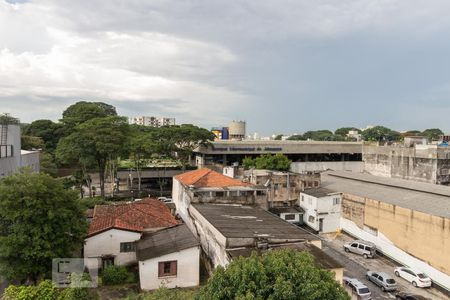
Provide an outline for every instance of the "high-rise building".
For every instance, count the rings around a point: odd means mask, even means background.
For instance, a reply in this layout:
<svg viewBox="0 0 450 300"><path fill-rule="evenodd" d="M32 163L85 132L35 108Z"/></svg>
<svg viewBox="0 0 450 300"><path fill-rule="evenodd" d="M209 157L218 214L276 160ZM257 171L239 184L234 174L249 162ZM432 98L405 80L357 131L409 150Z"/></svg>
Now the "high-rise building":
<svg viewBox="0 0 450 300"><path fill-rule="evenodd" d="M134 124L146 126L155 127L170 126L175 125L175 118L158 117L152 116L136 116L138 117L133 117L129 118L129 122L130 124Z"/></svg>

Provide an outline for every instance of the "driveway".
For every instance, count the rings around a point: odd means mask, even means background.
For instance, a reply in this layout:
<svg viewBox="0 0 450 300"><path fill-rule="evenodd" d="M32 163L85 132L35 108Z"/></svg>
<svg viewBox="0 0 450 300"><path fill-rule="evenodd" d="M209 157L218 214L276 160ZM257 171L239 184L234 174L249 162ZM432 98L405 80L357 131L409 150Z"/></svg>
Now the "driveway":
<svg viewBox="0 0 450 300"><path fill-rule="evenodd" d="M396 280L399 291L406 291L422 295L431 299L450 299L446 295L434 288L423 289L419 288L415 288L408 282L401 278L397 278L394 274L394 268L399 265L385 257L377 256L373 259L364 259L362 256L351 253L346 253L343 248L343 243L355 240L351 237L343 233L336 236L335 234L331 235L322 236L325 240L322 247L325 252L330 255L343 265L345 269L344 276L356 278L367 285L372 294L373 299L395 299L395 292L386 293L381 291L381 289L365 278L365 275L368 270L382 271L390 275Z"/></svg>

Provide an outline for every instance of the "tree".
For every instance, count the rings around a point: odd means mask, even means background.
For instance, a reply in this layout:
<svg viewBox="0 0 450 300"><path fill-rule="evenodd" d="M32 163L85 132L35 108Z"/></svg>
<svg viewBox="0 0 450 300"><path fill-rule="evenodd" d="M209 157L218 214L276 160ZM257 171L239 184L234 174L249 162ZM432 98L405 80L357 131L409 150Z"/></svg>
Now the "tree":
<svg viewBox="0 0 450 300"><path fill-rule="evenodd" d="M173 155L181 161L183 170L189 162L192 154L195 149L201 146L207 146L210 142L214 140L215 135L207 129L202 128L189 124L183 124L183 125L163 127L155 133L154 137L157 142L158 140L160 153L166 153L170 155Z"/></svg>
<svg viewBox="0 0 450 300"><path fill-rule="evenodd" d="M66 162L77 161L81 164L91 161L95 161L98 169L101 196L105 197L105 177L107 164L111 162L115 162L119 155L127 150L125 146L127 143L129 128L127 120L123 117L111 116L109 117L97 118L89 120L76 126L74 132L59 142L56 155Z"/></svg>
<svg viewBox="0 0 450 300"><path fill-rule="evenodd" d="M363 132L359 129L354 127L341 127L343 128L338 128L334 133L335 135L339 135L345 137L346 137L349 131L358 131L358 133L359 133Z"/></svg>
<svg viewBox="0 0 450 300"><path fill-rule="evenodd" d="M279 134L275 136L274 140L282 140L283 134Z"/></svg>
<svg viewBox="0 0 450 300"><path fill-rule="evenodd" d="M23 150L27 150L42 149L44 146L44 141L39 137L34 136L22 135L21 138L21 147Z"/></svg>
<svg viewBox="0 0 450 300"><path fill-rule="evenodd" d="M441 135L444 135L444 133L442 130L435 128L431 129L427 129L422 132L422 135L426 136L430 141L437 141Z"/></svg>
<svg viewBox="0 0 450 300"><path fill-rule="evenodd" d="M75 249L81 246L87 230L87 225L76 192L69 190L65 190L61 182L45 174L24 172L0 179L0 273L8 279L24 280L28 279L35 282L42 276L51 272L52 258L65 257L70 257Z"/></svg>
<svg viewBox="0 0 450 300"><path fill-rule="evenodd" d="M293 135L288 138L286 139L289 140L306 140L305 136L304 138L303 135Z"/></svg>
<svg viewBox="0 0 450 300"><path fill-rule="evenodd" d="M363 131L362 134L363 139L367 141L397 141L401 139L401 136L399 132L395 131L392 130L386 127L380 126L374 126L376 127L369 128Z"/></svg>
<svg viewBox="0 0 450 300"><path fill-rule="evenodd" d="M22 137L27 136L38 137L43 141L44 145L44 149L48 152L53 153L57 145L59 140L64 134L63 125L59 123L55 123L50 120L41 119L43 120L37 120L26 126L24 129Z"/></svg>
<svg viewBox="0 0 450 300"><path fill-rule="evenodd" d="M101 102L92 102L80 101L70 106L64 111L62 115L63 117L60 121L64 124L65 128L66 135L71 133L76 126L81 124L89 120L96 118L100 118L112 116L117 116L116 110L114 106Z"/></svg>
<svg viewBox="0 0 450 300"><path fill-rule="evenodd" d="M347 300L351 298L344 289L334 278L334 274L326 270L317 267L312 256L305 252L301 252L291 249L283 249L265 252L261 257L254 252L250 257L245 258L241 257L231 262L226 268L218 267L210 278L205 286L200 289L197 300L215 299L213 300L232 299L295 299L316 300L327 299Z"/></svg>
<svg viewBox="0 0 450 300"><path fill-rule="evenodd" d="M131 157L134 163L138 177L138 190L140 195L141 189L141 177L142 169L146 164L151 155L156 152L158 147L152 137L152 134L143 130L139 130L139 128L133 127L132 135L130 137L128 149Z"/></svg>
<svg viewBox="0 0 450 300"><path fill-rule="evenodd" d="M7 113L3 113L5 114L0 114L0 125L4 125L2 124L9 125L20 125L19 119L16 118L11 116Z"/></svg>
<svg viewBox="0 0 450 300"><path fill-rule="evenodd" d="M257 169L261 169L274 170L284 171L289 170L291 165L292 161L288 159L285 155L279 153L274 155L270 154L265 154L253 159L249 157L245 157L243 161L244 168L248 169L253 167Z"/></svg>
<svg viewBox="0 0 450 300"><path fill-rule="evenodd" d="M58 176L57 175L57 167L54 161L54 160L53 156L49 153L45 152L41 152L40 155L40 168L41 172L44 172L54 177Z"/></svg>

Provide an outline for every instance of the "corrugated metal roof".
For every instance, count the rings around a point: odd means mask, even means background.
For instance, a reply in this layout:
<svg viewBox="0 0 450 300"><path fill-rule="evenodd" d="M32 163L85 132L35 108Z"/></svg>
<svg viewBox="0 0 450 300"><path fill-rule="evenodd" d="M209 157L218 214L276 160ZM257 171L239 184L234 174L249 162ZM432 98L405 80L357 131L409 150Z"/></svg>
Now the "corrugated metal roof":
<svg viewBox="0 0 450 300"><path fill-rule="evenodd" d="M142 261L161 256L167 254L176 252L198 246L199 244L197 240L185 224L175 226L152 233L146 233L137 244L137 249L136 253L138 261Z"/></svg>
<svg viewBox="0 0 450 300"><path fill-rule="evenodd" d="M450 218L450 187L442 186L399 179L385 178L366 174L346 172L333 172L322 173L322 186L337 191L371 199L429 214L446 218Z"/></svg>

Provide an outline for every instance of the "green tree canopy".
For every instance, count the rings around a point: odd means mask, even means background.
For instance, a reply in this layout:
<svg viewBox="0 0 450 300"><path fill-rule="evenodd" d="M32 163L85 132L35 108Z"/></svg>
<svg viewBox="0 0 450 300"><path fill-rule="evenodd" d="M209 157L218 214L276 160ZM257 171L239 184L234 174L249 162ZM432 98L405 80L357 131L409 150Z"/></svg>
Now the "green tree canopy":
<svg viewBox="0 0 450 300"><path fill-rule="evenodd" d="M400 133L389 128L382 126L374 126L376 127L369 128L363 131L362 134L363 139L367 141L397 141L401 139L401 137Z"/></svg>
<svg viewBox="0 0 450 300"><path fill-rule="evenodd" d="M302 135L293 135L288 138L286 139L289 140L306 140L306 138Z"/></svg>
<svg viewBox="0 0 450 300"><path fill-rule="evenodd" d="M292 161L288 159L284 154L279 153L274 155L268 154L262 155L253 159L249 157L245 157L243 161L243 166L247 169L253 167L257 169L277 170L281 171L285 171L289 170L291 165Z"/></svg>
<svg viewBox="0 0 450 300"><path fill-rule="evenodd" d="M59 140L64 134L63 125L59 123L55 123L50 120L41 119L43 120L38 120L34 121L30 124L25 127L22 135L29 136L37 137L41 138L44 143L44 149L47 151L52 153L56 148L57 144Z"/></svg>
<svg viewBox="0 0 450 300"><path fill-rule="evenodd" d="M274 140L282 140L283 134L279 134L275 136Z"/></svg>
<svg viewBox="0 0 450 300"><path fill-rule="evenodd" d="M70 257L75 249L81 246L85 235L87 231L87 227L81 207L78 202L78 197L74 191L64 189L62 183L46 174L24 172L0 179L0 273L7 278L21 280L30 279L34 281L51 271L52 259L60 257Z"/></svg>
<svg viewBox="0 0 450 300"><path fill-rule="evenodd" d="M248 258L241 257L231 262L226 268L218 267L197 296L197 300L254 299L277 299L282 300L286 299L319 300L325 299L350 300L349 296L343 288L334 278L334 274L316 266L314 259L310 254L290 249L272 250L258 257L255 252Z"/></svg>
<svg viewBox="0 0 450 300"><path fill-rule="evenodd" d="M99 175L101 196L105 196L105 175L106 167L108 162L116 160L119 155L125 153L128 138L129 128L126 118L114 116L109 117L95 118L87 121L76 126L74 132L67 137L61 139L58 145L56 155L62 162L71 163L77 162L81 165L85 165L89 162L95 161L97 165Z"/></svg>
<svg viewBox="0 0 450 300"><path fill-rule="evenodd" d="M435 141L440 139L438 138L442 135L444 135L444 132L441 130L437 128L433 128L431 129L427 129L422 132L422 135L426 136L430 141Z"/></svg>
<svg viewBox="0 0 450 300"><path fill-rule="evenodd" d="M72 129L76 126L94 118L99 118L111 116L117 116L116 110L114 106L101 102L92 102L80 101L70 106L63 112L61 122L65 125L66 129L65 128L66 133L70 134Z"/></svg>
<svg viewBox="0 0 450 300"><path fill-rule="evenodd" d="M42 138L36 136L22 135L21 138L21 149L25 150L42 149L44 146L44 142L42 139Z"/></svg>
<svg viewBox="0 0 450 300"><path fill-rule="evenodd" d="M355 127L341 127L343 128L338 128L334 133L335 135L339 135L345 137L346 137L349 131L358 131L358 133L359 133L363 132L359 129Z"/></svg>

